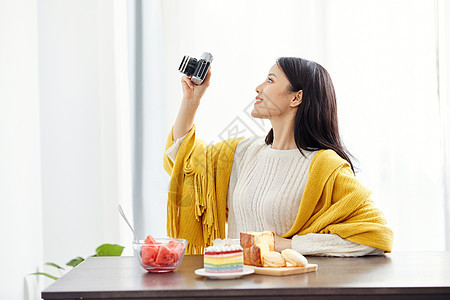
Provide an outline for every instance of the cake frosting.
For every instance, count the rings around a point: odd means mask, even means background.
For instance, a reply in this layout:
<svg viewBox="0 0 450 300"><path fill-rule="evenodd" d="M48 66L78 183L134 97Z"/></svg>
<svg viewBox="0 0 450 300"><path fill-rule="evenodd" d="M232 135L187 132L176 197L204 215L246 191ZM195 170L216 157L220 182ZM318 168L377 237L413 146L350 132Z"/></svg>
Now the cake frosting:
<svg viewBox="0 0 450 300"><path fill-rule="evenodd" d="M206 248L204 256L204 266L205 272L210 273L228 273L243 272L243 249L238 242L230 239L217 239L213 241L213 245Z"/></svg>

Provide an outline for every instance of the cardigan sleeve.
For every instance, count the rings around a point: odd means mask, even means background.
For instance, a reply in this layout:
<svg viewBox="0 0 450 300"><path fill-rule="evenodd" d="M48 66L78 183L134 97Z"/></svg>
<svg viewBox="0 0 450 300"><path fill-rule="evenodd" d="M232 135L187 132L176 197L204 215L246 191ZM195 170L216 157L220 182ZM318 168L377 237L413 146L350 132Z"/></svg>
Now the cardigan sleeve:
<svg viewBox="0 0 450 300"><path fill-rule="evenodd" d="M361 184L355 177L348 163L337 155L333 150L321 150L316 154L311 163L307 182L300 205L298 214L293 226L283 237L291 237L295 235L306 235L311 233L328 234L335 234L342 238L355 243L379 249L389 253L392 249L393 239L393 232L386 224L386 220L382 212L376 208L370 197L370 191Z"/></svg>
<svg viewBox="0 0 450 300"><path fill-rule="evenodd" d="M335 234L319 234L312 233L304 235L298 236L293 236L292 241L292 249L304 255L326 256L345 257L372 255L381 255L385 252L383 250L360 244L344 239Z"/></svg>
<svg viewBox="0 0 450 300"><path fill-rule="evenodd" d="M176 158L178 151L182 143L189 132L187 134L180 138L179 138L175 141L174 141L173 145L168 148L165 152L172 162L174 162Z"/></svg>

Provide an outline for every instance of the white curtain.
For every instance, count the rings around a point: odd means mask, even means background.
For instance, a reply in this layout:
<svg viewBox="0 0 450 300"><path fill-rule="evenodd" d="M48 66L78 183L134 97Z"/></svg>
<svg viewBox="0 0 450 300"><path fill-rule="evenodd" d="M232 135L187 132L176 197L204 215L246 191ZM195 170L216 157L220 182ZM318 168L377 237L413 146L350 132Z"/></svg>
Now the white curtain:
<svg viewBox="0 0 450 300"><path fill-rule="evenodd" d="M0 234L1 238L0 257L0 299L23 299L27 297L34 298L39 296L42 284L26 276L27 273L38 271L43 255L42 205L40 131L38 60L37 4L31 0L0 1L0 72L0 203L2 208L0 212Z"/></svg>
<svg viewBox="0 0 450 300"><path fill-rule="evenodd" d="M159 1L138 1L128 2L131 35L130 42L130 58L134 105L132 109L133 140L133 207L135 228L140 238L144 239L149 234L156 236L166 236L165 217L165 199L167 195L168 178L164 175L162 167L162 158L166 139L165 126L167 122L164 83L164 56L163 47L164 39L162 24L161 5Z"/></svg>
<svg viewBox="0 0 450 300"><path fill-rule="evenodd" d="M442 165L443 175L442 182L444 186L444 199L443 212L445 217L446 239L446 251L450 250L450 37L450 2L445 0L436 0L437 32L437 48L438 62L437 66L438 70L438 98L440 105L441 137L442 135L441 144L443 149L442 158Z"/></svg>
<svg viewBox="0 0 450 300"><path fill-rule="evenodd" d="M207 1L199 0L183 1L151 1L161 12L162 18L156 27L158 40L152 45L159 52L163 47L163 55L156 59L154 51L144 51L143 60L157 60L157 64L150 65L155 75L146 85L156 85L158 92L164 86L163 91L149 101L161 110L161 115L152 120L163 123L162 133L145 135L144 139L154 143L155 152L145 150L143 154L159 161L153 165L144 166L144 172L168 179L161 165L161 158L166 136L175 120L181 100L180 74L177 69L183 55L198 56L205 50L214 54L211 85L203 99L195 119L199 137L213 143L237 133L241 136L265 135L270 128L270 122L252 119L249 114L255 94L254 89L264 78L278 56L297 56L316 61L323 65L330 73L337 93L340 130L346 146L357 159L358 178L373 191L372 199L385 214L389 225L395 232L394 250L449 250L448 159L449 136L444 131L448 126L448 92L444 96L444 86L448 86L448 75L443 75L448 66L443 64L443 46L448 47L448 16L448 4L443 1L416 0L412 1L260 1ZM152 232L164 232L167 186L161 185L142 198L148 207L146 213L152 215ZM151 114L144 114L144 119L152 119ZM147 185L154 181L143 178ZM438 89L439 80L441 89L439 98Z"/></svg>
<svg viewBox="0 0 450 300"><path fill-rule="evenodd" d="M0 199L2 207L0 218L2 245L0 252L0 299L40 299L40 291L54 281L42 276L29 276L32 272L41 271L60 276L55 268L44 266L44 262L53 262L64 267L69 260L78 256L86 257L95 253L95 249L103 243L117 243L125 246L124 255L132 255L131 245L132 235L116 210L119 202L127 212L131 211L130 97L128 88L126 5L125 1L55 0L0 1L0 106Z"/></svg>

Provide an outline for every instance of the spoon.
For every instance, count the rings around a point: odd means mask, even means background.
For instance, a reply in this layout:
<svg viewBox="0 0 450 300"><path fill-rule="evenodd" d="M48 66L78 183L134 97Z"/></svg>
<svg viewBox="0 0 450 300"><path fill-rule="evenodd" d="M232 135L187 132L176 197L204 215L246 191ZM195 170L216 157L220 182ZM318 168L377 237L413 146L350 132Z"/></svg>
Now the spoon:
<svg viewBox="0 0 450 300"><path fill-rule="evenodd" d="M122 208L120 204L119 203L118 208L119 212L132 231L134 236L135 241L138 242L139 242L138 236L137 235L124 213Z"/></svg>

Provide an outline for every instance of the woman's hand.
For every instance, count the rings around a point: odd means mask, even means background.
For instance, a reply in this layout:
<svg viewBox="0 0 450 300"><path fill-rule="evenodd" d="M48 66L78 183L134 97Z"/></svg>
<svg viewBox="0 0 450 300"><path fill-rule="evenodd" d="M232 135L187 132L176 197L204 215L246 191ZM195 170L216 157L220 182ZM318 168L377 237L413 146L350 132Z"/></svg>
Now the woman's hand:
<svg viewBox="0 0 450 300"><path fill-rule="evenodd" d="M280 252L285 249L291 249L292 247L292 243L291 239L283 238L276 235L275 236L275 251Z"/></svg>
<svg viewBox="0 0 450 300"><path fill-rule="evenodd" d="M188 76L184 75L181 80L182 84L183 96L183 100L189 102L193 104L199 105L200 101L200 100L204 94L210 83L211 73L211 68L210 68L204 80L201 85L196 85L192 82Z"/></svg>

